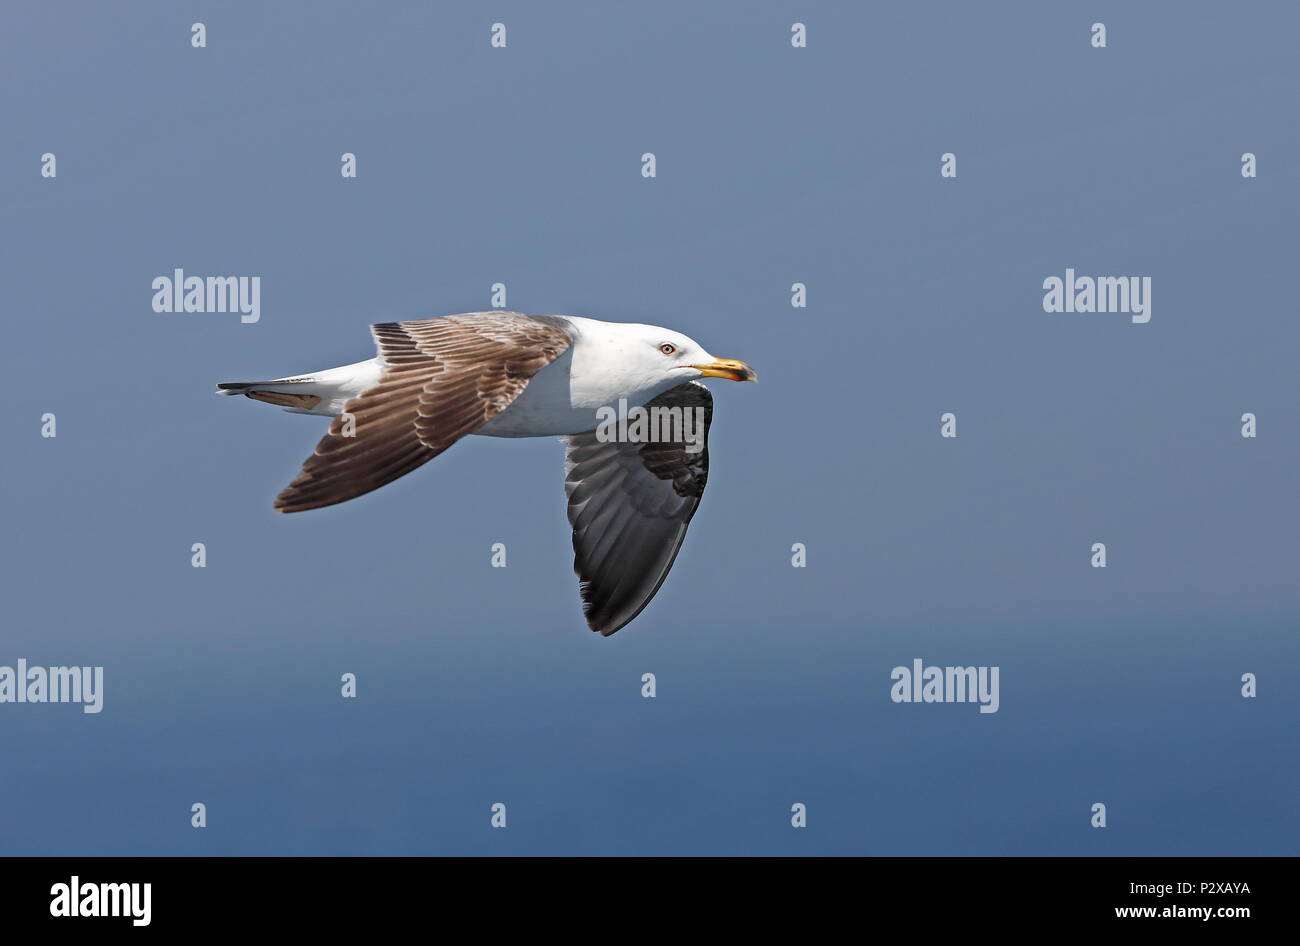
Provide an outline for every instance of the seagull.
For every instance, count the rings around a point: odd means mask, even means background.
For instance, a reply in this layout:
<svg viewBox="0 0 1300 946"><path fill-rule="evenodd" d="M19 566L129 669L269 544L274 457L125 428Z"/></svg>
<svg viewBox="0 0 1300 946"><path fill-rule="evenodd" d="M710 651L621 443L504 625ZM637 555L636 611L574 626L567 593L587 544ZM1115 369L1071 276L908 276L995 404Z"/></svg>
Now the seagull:
<svg viewBox="0 0 1300 946"><path fill-rule="evenodd" d="M293 412L334 417L327 432L296 478L275 499L274 508L285 514L334 505L378 489L429 461L467 435L502 437L562 437L566 443L566 495L583 613L591 630L608 637L632 621L657 593L672 566L703 493L708 473L707 433L712 416L712 394L699 378L757 381L756 372L741 360L714 358L690 337L658 326L497 310L371 325L378 357L341 367L268 381L218 383L217 394L246 396ZM637 407L652 418L649 424L625 423ZM698 435L690 437L689 417L699 418ZM615 411L623 412L620 424L611 423Z"/></svg>

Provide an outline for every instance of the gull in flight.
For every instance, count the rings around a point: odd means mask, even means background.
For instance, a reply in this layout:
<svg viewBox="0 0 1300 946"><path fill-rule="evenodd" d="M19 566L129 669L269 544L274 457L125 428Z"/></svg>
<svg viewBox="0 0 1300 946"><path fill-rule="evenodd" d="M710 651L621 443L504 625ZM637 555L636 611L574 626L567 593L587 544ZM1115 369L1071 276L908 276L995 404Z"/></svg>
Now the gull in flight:
<svg viewBox="0 0 1300 946"><path fill-rule="evenodd" d="M379 355L370 360L323 371L269 381L218 383L218 393L245 396L296 412L334 417L327 432L294 481L275 498L275 509L288 514L333 505L377 489L426 463L466 435L505 437L563 437L566 442L566 494L584 614L591 629L607 637L633 620L653 598L670 570L705 487L708 470L707 433L712 414L712 395L698 378L756 381L756 373L742 361L714 358L688 336L660 327L575 317L492 311L370 326ZM639 408L651 417L650 425L609 424L612 412ZM692 437L690 417L700 418L699 431Z"/></svg>

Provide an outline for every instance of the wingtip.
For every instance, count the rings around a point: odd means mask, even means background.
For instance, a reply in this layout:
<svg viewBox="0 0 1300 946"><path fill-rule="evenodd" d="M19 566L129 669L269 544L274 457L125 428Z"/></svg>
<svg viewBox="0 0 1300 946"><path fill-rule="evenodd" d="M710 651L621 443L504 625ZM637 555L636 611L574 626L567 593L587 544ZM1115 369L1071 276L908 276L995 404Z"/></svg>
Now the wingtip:
<svg viewBox="0 0 1300 946"><path fill-rule="evenodd" d="M271 506L277 514L287 514L298 510L292 501L292 497L287 494L291 491L286 489L277 494Z"/></svg>
<svg viewBox="0 0 1300 946"><path fill-rule="evenodd" d="M601 620L588 615L584 615L589 628L593 632L605 638L610 637L629 624L634 617L624 620L619 623L613 624L606 620Z"/></svg>

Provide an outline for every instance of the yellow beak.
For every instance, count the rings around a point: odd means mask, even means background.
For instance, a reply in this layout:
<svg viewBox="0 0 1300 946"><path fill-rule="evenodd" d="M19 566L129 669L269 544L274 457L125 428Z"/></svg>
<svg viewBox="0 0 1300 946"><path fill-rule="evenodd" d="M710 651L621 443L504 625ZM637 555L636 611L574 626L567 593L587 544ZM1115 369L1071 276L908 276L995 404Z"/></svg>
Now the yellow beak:
<svg viewBox="0 0 1300 946"><path fill-rule="evenodd" d="M757 382L757 374L749 365L742 361L731 359L717 359L708 365L691 365L694 369L699 370L704 377L717 377L740 382L748 381Z"/></svg>

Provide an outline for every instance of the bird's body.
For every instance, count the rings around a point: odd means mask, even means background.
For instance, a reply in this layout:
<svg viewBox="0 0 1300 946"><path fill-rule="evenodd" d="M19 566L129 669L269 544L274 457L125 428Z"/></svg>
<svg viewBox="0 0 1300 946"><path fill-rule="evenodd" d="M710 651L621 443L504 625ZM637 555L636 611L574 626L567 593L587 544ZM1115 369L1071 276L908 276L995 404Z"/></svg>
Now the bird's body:
<svg viewBox="0 0 1300 946"><path fill-rule="evenodd" d="M463 436L525 437L564 436L568 442L570 516L586 614L593 629L609 635L634 618L656 592L670 568L703 488L708 462L703 440L696 446L680 426L665 439L619 441L606 436L600 422L613 410L696 410L708 420L712 399L697 377L755 380L752 369L740 362L713 358L688 337L656 326L494 311L371 326L380 355L367 361L266 382L222 383L219 393L245 395L295 412L333 416L330 430L295 481L276 499L277 510L294 512L335 504L380 487L433 458Z"/></svg>

